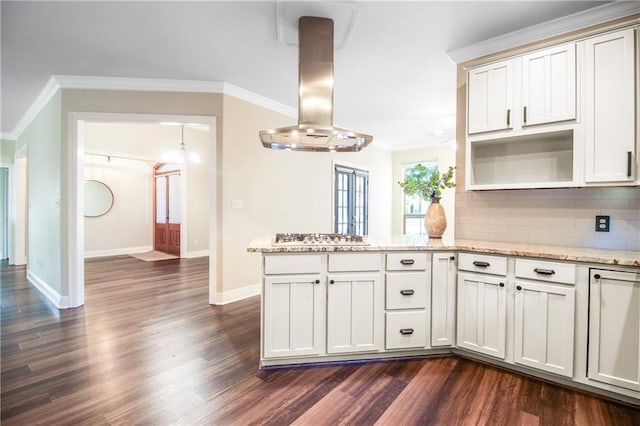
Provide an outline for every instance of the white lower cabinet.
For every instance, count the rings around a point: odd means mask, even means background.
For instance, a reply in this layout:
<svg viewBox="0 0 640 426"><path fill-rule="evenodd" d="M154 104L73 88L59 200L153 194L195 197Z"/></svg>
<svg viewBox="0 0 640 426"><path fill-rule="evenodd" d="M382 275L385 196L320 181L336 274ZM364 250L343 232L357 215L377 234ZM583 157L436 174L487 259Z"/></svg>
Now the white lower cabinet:
<svg viewBox="0 0 640 426"><path fill-rule="evenodd" d="M432 261L431 298L432 302L431 311L431 347L452 346L455 344L456 293L456 255L452 252L433 253Z"/></svg>
<svg viewBox="0 0 640 426"><path fill-rule="evenodd" d="M470 273L458 273L457 345L463 348L502 359L505 359L506 335L506 290L504 277L496 277Z"/></svg>
<svg viewBox="0 0 640 426"><path fill-rule="evenodd" d="M573 377L575 297L575 291L572 287L521 280L517 280L515 295L515 348L514 359L517 363L564 376Z"/></svg>
<svg viewBox="0 0 640 426"><path fill-rule="evenodd" d="M320 355L323 351L323 336L324 308L322 304L322 275L294 275L268 276L264 278L264 293L263 297L264 309L263 340L264 358L300 356L307 355Z"/></svg>
<svg viewBox="0 0 640 426"><path fill-rule="evenodd" d="M640 272L629 272L592 269L590 273L589 336L588 378L597 381L640 392Z"/></svg>
<svg viewBox="0 0 640 426"><path fill-rule="evenodd" d="M383 330L384 324L384 293L379 273L335 274L328 275L327 304L327 353L332 354L376 351L382 349L384 334Z"/></svg>
<svg viewBox="0 0 640 426"><path fill-rule="evenodd" d="M425 310L418 311L409 311L405 312L401 311L386 312L386 349L393 349L424 348L427 344L426 323L427 325L427 314Z"/></svg>

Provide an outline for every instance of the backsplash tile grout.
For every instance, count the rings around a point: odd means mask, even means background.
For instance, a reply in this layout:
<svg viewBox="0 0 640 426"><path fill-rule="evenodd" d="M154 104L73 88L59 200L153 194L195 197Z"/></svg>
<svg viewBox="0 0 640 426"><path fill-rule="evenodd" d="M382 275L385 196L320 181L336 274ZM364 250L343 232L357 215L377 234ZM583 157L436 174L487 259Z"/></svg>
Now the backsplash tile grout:
<svg viewBox="0 0 640 426"><path fill-rule="evenodd" d="M640 250L640 188L594 188L482 191L456 191L456 238L560 245L595 248L629 250L636 251ZM595 232L595 215L611 215L611 232L607 233Z"/></svg>

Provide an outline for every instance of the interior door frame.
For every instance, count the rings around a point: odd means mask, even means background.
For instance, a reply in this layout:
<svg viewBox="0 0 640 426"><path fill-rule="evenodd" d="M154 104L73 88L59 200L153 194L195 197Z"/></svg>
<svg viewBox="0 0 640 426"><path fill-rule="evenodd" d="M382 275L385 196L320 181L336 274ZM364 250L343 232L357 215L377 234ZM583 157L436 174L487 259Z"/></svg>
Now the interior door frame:
<svg viewBox="0 0 640 426"><path fill-rule="evenodd" d="M86 122L111 122L154 123L165 122L205 124L209 126L209 191L210 195L209 240L209 304L216 304L216 280L218 268L217 253L217 230L218 226L217 203L217 186L215 169L217 161L216 148L216 117L208 116L111 113L95 113L69 112L67 135L69 148L63 161L68 167L63 167L64 175L63 188L68 202L62 204L63 230L63 253L67 254L63 271L63 282L68 282L69 290L68 308L84 305L84 190L83 192L85 141L84 126ZM183 200L186 195L186 178L182 178ZM186 241L181 240L181 246Z"/></svg>

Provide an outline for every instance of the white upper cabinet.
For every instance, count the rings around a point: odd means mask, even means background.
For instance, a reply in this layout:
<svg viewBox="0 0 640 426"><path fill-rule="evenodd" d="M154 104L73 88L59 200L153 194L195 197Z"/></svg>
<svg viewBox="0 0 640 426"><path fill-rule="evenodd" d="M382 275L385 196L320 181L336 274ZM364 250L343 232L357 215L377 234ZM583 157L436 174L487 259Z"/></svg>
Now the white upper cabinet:
<svg viewBox="0 0 640 426"><path fill-rule="evenodd" d="M560 121L572 120L576 118L576 48L574 43L566 45L558 46L528 54L522 57L522 122L523 126L535 125Z"/></svg>
<svg viewBox="0 0 640 426"><path fill-rule="evenodd" d="M635 56L637 49L634 38L634 29L627 29L585 40L585 103L585 183L618 182L633 182L635 173L636 118L635 101L636 92L635 83Z"/></svg>
<svg viewBox="0 0 640 426"><path fill-rule="evenodd" d="M513 60L509 59L472 69L468 73L468 133L470 134L508 129L512 126L511 121L513 94Z"/></svg>

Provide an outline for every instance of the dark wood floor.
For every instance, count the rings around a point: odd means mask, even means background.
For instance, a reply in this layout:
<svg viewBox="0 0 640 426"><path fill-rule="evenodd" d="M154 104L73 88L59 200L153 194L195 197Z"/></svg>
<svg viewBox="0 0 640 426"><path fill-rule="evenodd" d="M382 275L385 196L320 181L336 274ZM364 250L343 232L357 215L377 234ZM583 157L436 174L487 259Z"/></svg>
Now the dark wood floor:
<svg viewBox="0 0 640 426"><path fill-rule="evenodd" d="M255 297L221 307L207 305L207 259L146 262L124 256L86 261L86 305L79 309L59 311L25 281L25 267L1 267L1 417L3 425L154 424L239 424L335 424L428 425L471 424L524 425L640 425L640 411L464 359L451 357L278 369L259 371L259 299Z"/></svg>

